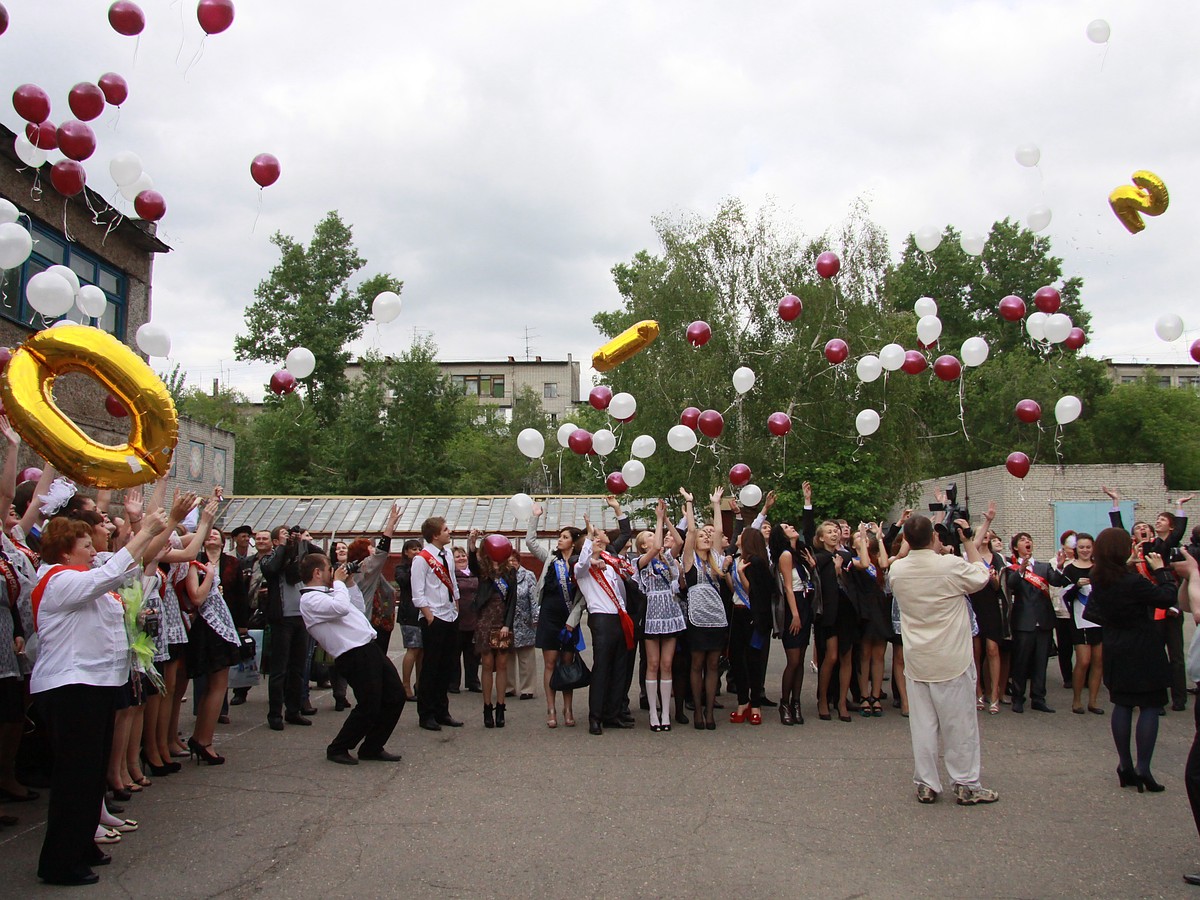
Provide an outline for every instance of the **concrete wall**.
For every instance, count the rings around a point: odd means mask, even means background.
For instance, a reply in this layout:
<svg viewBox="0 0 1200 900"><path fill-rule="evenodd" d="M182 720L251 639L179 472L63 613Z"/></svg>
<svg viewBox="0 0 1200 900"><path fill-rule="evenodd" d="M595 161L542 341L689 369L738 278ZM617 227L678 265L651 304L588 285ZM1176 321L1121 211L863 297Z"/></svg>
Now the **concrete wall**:
<svg viewBox="0 0 1200 900"><path fill-rule="evenodd" d="M227 497L233 494L235 439L231 432L211 427L182 416L179 421L179 440L176 450L172 472L168 479L168 497L172 496L175 489L183 491L194 491L204 496L210 495L215 484L221 484ZM195 449L199 464L197 470L192 467L192 450Z"/></svg>

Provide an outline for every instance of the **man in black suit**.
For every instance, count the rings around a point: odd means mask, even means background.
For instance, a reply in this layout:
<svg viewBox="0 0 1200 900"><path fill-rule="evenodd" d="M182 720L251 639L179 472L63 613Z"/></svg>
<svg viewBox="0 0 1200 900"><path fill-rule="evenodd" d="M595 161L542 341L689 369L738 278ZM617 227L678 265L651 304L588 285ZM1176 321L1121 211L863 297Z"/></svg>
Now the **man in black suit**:
<svg viewBox="0 0 1200 900"><path fill-rule="evenodd" d="M1005 592L1012 602L1011 625L1013 636L1011 672L1013 685L1012 706L1013 713L1023 713L1027 683L1032 709L1046 713L1056 712L1046 704L1046 672L1056 618L1048 587L1068 582L1048 564L1033 559L1033 541L1028 533L1020 532L1012 537L1011 546L1015 559L1004 571L1002 581Z"/></svg>

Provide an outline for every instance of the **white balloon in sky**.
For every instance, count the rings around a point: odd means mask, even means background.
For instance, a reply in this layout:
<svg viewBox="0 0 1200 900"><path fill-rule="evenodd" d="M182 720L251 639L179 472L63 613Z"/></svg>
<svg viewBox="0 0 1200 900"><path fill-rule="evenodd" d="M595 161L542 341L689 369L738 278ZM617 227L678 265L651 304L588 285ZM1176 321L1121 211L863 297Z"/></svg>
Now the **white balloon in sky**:
<svg viewBox="0 0 1200 900"><path fill-rule="evenodd" d="M135 337L136 345L148 356L169 357L171 346L171 339L166 329L152 322L147 322L138 328Z"/></svg>
<svg viewBox="0 0 1200 900"><path fill-rule="evenodd" d="M19 217L19 210L12 202L4 198L0 198L0 224L16 223Z"/></svg>
<svg viewBox="0 0 1200 900"><path fill-rule="evenodd" d="M556 436L558 442L563 449L568 449L570 436L579 426L570 422L566 422L559 427Z"/></svg>
<svg viewBox="0 0 1200 900"><path fill-rule="evenodd" d="M46 317L58 317L70 310L74 303L75 294L67 280L52 272L44 271L31 276L26 285L26 297L29 304L34 310Z"/></svg>
<svg viewBox="0 0 1200 900"><path fill-rule="evenodd" d="M1101 44L1107 43L1111 34L1111 29L1109 24L1106 20L1100 19L1094 19L1087 25L1086 32L1088 39L1094 43Z"/></svg>
<svg viewBox="0 0 1200 900"><path fill-rule="evenodd" d="M644 480L646 473L644 464L639 460L635 459L631 459L624 464L621 469L621 473L628 487L634 488L641 484Z"/></svg>
<svg viewBox="0 0 1200 900"><path fill-rule="evenodd" d="M631 455L640 458L648 458L654 455L656 448L656 442L652 436L643 434L635 438L631 447ZM631 487L635 485L630 484Z"/></svg>
<svg viewBox="0 0 1200 900"><path fill-rule="evenodd" d="M297 347L290 351L286 357L285 366L288 371L299 380L309 377L315 369L315 355L305 347Z"/></svg>
<svg viewBox="0 0 1200 900"><path fill-rule="evenodd" d="M880 350L879 359L882 368L888 371L897 371L903 366L905 359L905 350L902 345L895 343L889 343Z"/></svg>
<svg viewBox="0 0 1200 900"><path fill-rule="evenodd" d="M925 225L918 229L914 236L914 240L917 247L922 251L927 253L933 251L940 245L942 238L941 232L936 226L930 225Z"/></svg>
<svg viewBox="0 0 1200 900"><path fill-rule="evenodd" d="M1037 166L1040 160L1040 149L1036 144L1030 143L1023 143L1016 148L1015 153L1015 159L1022 167L1033 167Z"/></svg>
<svg viewBox="0 0 1200 900"><path fill-rule="evenodd" d="M52 272L60 276L71 285L73 294L77 294L80 289L80 282L77 274L67 266L57 264L49 267L46 271Z"/></svg>
<svg viewBox="0 0 1200 900"><path fill-rule="evenodd" d="M616 446L616 439L615 435L611 430L605 429L599 429L592 435L593 441L592 448L597 455L601 456L605 456L612 452Z"/></svg>
<svg viewBox="0 0 1200 900"><path fill-rule="evenodd" d="M119 188L133 185L143 173L143 163L138 155L129 151L122 151L114 156L110 162L110 175Z"/></svg>
<svg viewBox="0 0 1200 900"><path fill-rule="evenodd" d="M82 285L76 296L76 305L83 314L91 318L98 318L103 316L107 308L107 297L101 289L94 285Z"/></svg>
<svg viewBox="0 0 1200 900"><path fill-rule="evenodd" d="M1170 342L1177 340L1182 334L1184 330L1184 323L1181 317L1176 314L1164 314L1157 319L1155 326L1155 330L1158 337L1163 341Z"/></svg>
<svg viewBox="0 0 1200 900"><path fill-rule="evenodd" d="M1046 334L1045 329L1048 316L1039 310L1029 314L1026 320L1026 329L1031 338L1037 341L1042 341L1046 340Z"/></svg>
<svg viewBox="0 0 1200 900"><path fill-rule="evenodd" d="M127 201L132 203L141 192L152 189L154 185L154 181L149 174L143 171L133 182L127 185L120 186L119 191L122 197Z"/></svg>
<svg viewBox="0 0 1200 900"><path fill-rule="evenodd" d="M32 238L28 230L16 222L0 223L0 269L15 269L22 265L28 258L32 252L33 244Z"/></svg>
<svg viewBox="0 0 1200 900"><path fill-rule="evenodd" d="M856 367L856 373L860 380L865 383L873 382L879 378L882 373L882 366L878 357L874 355L866 355L859 360Z"/></svg>
<svg viewBox="0 0 1200 900"><path fill-rule="evenodd" d="M1037 205L1030 210L1026 219L1029 229L1035 232L1040 232L1046 229L1049 225L1051 221L1052 215L1050 208L1044 205Z"/></svg>
<svg viewBox="0 0 1200 900"><path fill-rule="evenodd" d="M1054 344L1062 343L1069 335L1073 324L1069 316L1059 311L1048 316L1044 327L1045 339Z"/></svg>
<svg viewBox="0 0 1200 900"><path fill-rule="evenodd" d="M375 319L379 322L385 324L394 320L401 314L402 304L400 296L392 291L384 291L377 295L373 301L372 312Z"/></svg>
<svg viewBox="0 0 1200 900"><path fill-rule="evenodd" d="M935 300L930 297L920 297L914 305L914 312L920 318L926 316L936 316L938 308Z"/></svg>
<svg viewBox="0 0 1200 900"><path fill-rule="evenodd" d="M24 134L18 134L14 142L14 149L21 162L30 167L37 168L44 164L48 157L47 152L33 145Z"/></svg>
<svg viewBox="0 0 1200 900"><path fill-rule="evenodd" d="M963 234L960 240L960 246L965 253L972 256L978 256L982 255L987 239L987 235L977 232L972 232Z"/></svg>

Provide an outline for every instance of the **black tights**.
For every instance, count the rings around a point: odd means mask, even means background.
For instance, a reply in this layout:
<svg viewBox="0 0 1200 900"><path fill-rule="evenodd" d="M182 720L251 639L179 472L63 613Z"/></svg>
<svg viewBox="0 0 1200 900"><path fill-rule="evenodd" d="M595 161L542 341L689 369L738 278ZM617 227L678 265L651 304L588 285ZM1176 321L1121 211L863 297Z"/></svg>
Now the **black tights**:
<svg viewBox="0 0 1200 900"><path fill-rule="evenodd" d="M781 703L799 702L801 698L804 678L804 656L807 646L798 648L785 650L787 662L781 680Z"/></svg>
<svg viewBox="0 0 1200 900"><path fill-rule="evenodd" d="M698 719L705 715L708 721L713 721L713 711L718 680L718 666L720 650L712 651L693 651L691 655L691 671L690 676L695 713Z"/></svg>
<svg viewBox="0 0 1200 900"><path fill-rule="evenodd" d="M1136 772L1144 775L1150 773L1150 765L1158 732L1160 715L1157 708L1141 706L1136 727L1136 753L1137 759ZM1123 770L1135 769L1130 753L1133 706L1114 705L1110 719L1112 732L1119 758L1120 766Z"/></svg>

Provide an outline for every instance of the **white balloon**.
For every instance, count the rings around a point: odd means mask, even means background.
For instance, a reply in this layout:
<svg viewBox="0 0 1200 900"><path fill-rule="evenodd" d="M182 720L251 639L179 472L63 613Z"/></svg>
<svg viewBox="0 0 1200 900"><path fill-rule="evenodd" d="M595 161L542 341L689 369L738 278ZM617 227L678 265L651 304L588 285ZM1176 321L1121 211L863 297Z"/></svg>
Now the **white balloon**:
<svg viewBox="0 0 1200 900"><path fill-rule="evenodd" d="M645 478L646 472L644 464L639 460L635 459L631 459L624 464L620 471L628 487L634 488L641 484Z"/></svg>
<svg viewBox="0 0 1200 900"><path fill-rule="evenodd" d="M298 379L308 378L315 369L315 355L305 347L297 347L289 352L285 361L285 368Z"/></svg>
<svg viewBox="0 0 1200 900"><path fill-rule="evenodd" d="M914 240L918 249L926 253L931 252L940 245L942 238L941 230L929 224L918 229L914 236Z"/></svg>
<svg viewBox="0 0 1200 900"><path fill-rule="evenodd" d="M672 427L668 432L667 440L670 447L679 452L685 452L689 451L695 447L698 441L696 433L689 427L679 424Z"/></svg>
<svg viewBox="0 0 1200 900"><path fill-rule="evenodd" d="M19 217L19 211L17 207L7 199L0 198L0 224L15 223Z"/></svg>
<svg viewBox="0 0 1200 900"><path fill-rule="evenodd" d="M1026 329L1030 337L1037 341L1042 341L1046 340L1045 326L1048 318L1047 315L1039 310L1029 314L1026 320Z"/></svg>
<svg viewBox="0 0 1200 900"><path fill-rule="evenodd" d="M1080 416L1082 408L1081 400L1073 395L1066 395L1059 399L1055 406L1055 417L1057 422L1064 425L1073 422Z"/></svg>
<svg viewBox="0 0 1200 900"><path fill-rule="evenodd" d="M1051 343L1058 344L1065 340L1069 334L1073 324L1069 316L1063 313L1059 312L1048 316L1044 327L1045 339Z"/></svg>
<svg viewBox="0 0 1200 900"><path fill-rule="evenodd" d="M80 289L80 282L76 273L68 267L64 265L52 265L46 271L53 272L67 281L72 287L73 294L77 294Z"/></svg>
<svg viewBox="0 0 1200 900"><path fill-rule="evenodd" d="M937 341L941 334L943 326L939 318L934 314L923 316L918 322L916 331L918 337L921 342L927 345L932 345Z"/></svg>
<svg viewBox="0 0 1200 900"><path fill-rule="evenodd" d="M14 269L20 267L28 258L32 251L33 245L32 238L28 230L15 222L0 223L0 269Z"/></svg>
<svg viewBox="0 0 1200 900"><path fill-rule="evenodd" d="M120 186L119 191L122 197L127 201L132 203L141 192L147 190L152 189L154 185L154 181L148 173L142 172L135 181L127 185Z"/></svg>
<svg viewBox="0 0 1200 900"><path fill-rule="evenodd" d="M595 431L592 437L592 448L598 456L605 456L612 452L616 446L616 438L614 433L606 428Z"/></svg>
<svg viewBox="0 0 1200 900"><path fill-rule="evenodd" d="M1156 321L1155 328L1156 334L1161 340L1169 342L1177 340L1182 335L1184 328L1184 323L1181 317L1175 314L1164 314Z"/></svg>
<svg viewBox="0 0 1200 900"><path fill-rule="evenodd" d="M747 484L741 490L739 494L739 501L741 505L748 507L753 507L758 505L763 499L763 493L760 487L755 484Z"/></svg>
<svg viewBox="0 0 1200 900"><path fill-rule="evenodd" d="M402 304L400 296L392 291L384 291L377 295L373 302L372 311L374 318L381 323L388 323L396 319L401 314Z"/></svg>
<svg viewBox="0 0 1200 900"><path fill-rule="evenodd" d="M982 255L987 239L987 235L976 232L962 234L960 241L960 246L965 253L972 256L978 256Z"/></svg>
<svg viewBox="0 0 1200 900"><path fill-rule="evenodd" d="M533 500L528 494L522 492L513 495L509 501L509 505L517 520L527 519L532 512Z"/></svg>
<svg viewBox="0 0 1200 900"><path fill-rule="evenodd" d="M756 381L755 373L748 367L743 366L734 371L732 381L736 391L740 394L745 394L753 388Z"/></svg>
<svg viewBox="0 0 1200 900"><path fill-rule="evenodd" d="M107 297L101 289L94 285L83 285L76 295L75 302L80 311L86 316L96 318L103 316L107 308Z"/></svg>
<svg viewBox="0 0 1200 900"><path fill-rule="evenodd" d="M961 356L964 364L971 367L981 366L989 356L989 346L984 338L976 336L968 339L961 345Z"/></svg>
<svg viewBox="0 0 1200 900"><path fill-rule="evenodd" d="M930 297L920 297L914 305L914 311L918 318L922 318L926 316L936 316L938 309L936 301Z"/></svg>
<svg viewBox="0 0 1200 900"><path fill-rule="evenodd" d="M882 366L878 357L871 355L866 355L859 360L856 367L856 373L860 380L865 383L869 383L878 379L882 373Z"/></svg>
<svg viewBox="0 0 1200 900"><path fill-rule="evenodd" d="M1040 150L1036 144L1030 143L1023 143L1016 148L1015 153L1016 160L1022 167L1032 167L1037 166L1040 160Z"/></svg>
<svg viewBox="0 0 1200 900"><path fill-rule="evenodd" d="M1106 20L1100 19L1095 19L1087 25L1086 32L1088 39L1094 43L1101 44L1108 42L1111 34L1111 29L1109 24Z"/></svg>
<svg viewBox="0 0 1200 900"><path fill-rule="evenodd" d="M14 142L14 149L21 162L30 167L37 168L44 164L48 157L47 152L33 145L24 134L18 134Z"/></svg>
<svg viewBox="0 0 1200 900"><path fill-rule="evenodd" d="M897 371L902 367L905 360L905 349L900 344L894 343L890 343L882 348L879 354L879 359L882 367L888 371Z"/></svg>
<svg viewBox="0 0 1200 900"><path fill-rule="evenodd" d="M532 459L540 458L543 454L545 447L544 436L534 428L525 428L519 434L517 440L518 449L526 456Z"/></svg>
<svg viewBox="0 0 1200 900"><path fill-rule="evenodd" d="M567 422L559 427L556 436L558 442L563 449L569 449L569 441L570 435L580 427L571 422Z"/></svg>
<svg viewBox="0 0 1200 900"><path fill-rule="evenodd" d="M143 173L143 163L138 155L129 151L122 151L114 156L110 162L110 174L118 188L133 185Z"/></svg>
<svg viewBox="0 0 1200 900"><path fill-rule="evenodd" d="M649 435L644 434L636 437L631 446L631 455L640 458L649 458L656 452L656 441Z"/></svg>
<svg viewBox="0 0 1200 900"><path fill-rule="evenodd" d="M70 310L74 304L75 295L68 281L56 273L47 270L36 274L29 279L26 288L26 295L30 306L36 311L47 317L58 317Z"/></svg>
<svg viewBox="0 0 1200 900"><path fill-rule="evenodd" d="M152 322L147 322L138 328L135 339L137 346L148 356L168 357L171 349L171 339L166 329Z"/></svg>
<svg viewBox="0 0 1200 900"><path fill-rule="evenodd" d="M865 437L874 434L880 426L880 417L877 411L868 408L859 412L856 418L856 429L859 435Z"/></svg>
<svg viewBox="0 0 1200 900"><path fill-rule="evenodd" d="M1027 215L1027 224L1030 230L1036 232L1040 232L1046 229L1049 225L1052 218L1052 214L1049 207L1043 205L1039 205L1032 208Z"/></svg>
<svg viewBox="0 0 1200 900"><path fill-rule="evenodd" d="M607 409L608 414L615 419L622 420L626 419L634 415L637 409L637 404L636 400L632 394L625 392L614 394Z"/></svg>

